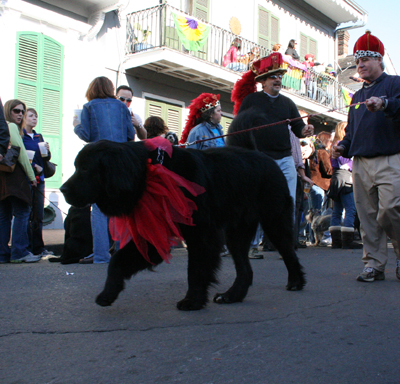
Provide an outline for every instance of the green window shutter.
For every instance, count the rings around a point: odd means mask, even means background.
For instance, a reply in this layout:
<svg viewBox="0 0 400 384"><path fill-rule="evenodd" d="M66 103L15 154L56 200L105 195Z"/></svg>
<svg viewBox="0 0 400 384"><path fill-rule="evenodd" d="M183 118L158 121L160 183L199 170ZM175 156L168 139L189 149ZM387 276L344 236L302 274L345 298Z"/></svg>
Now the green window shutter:
<svg viewBox="0 0 400 384"><path fill-rule="evenodd" d="M17 55L16 66L17 64L16 72L17 76L16 91L16 97L20 99L26 103L28 108L33 108L37 109L38 76L39 39L38 34L23 33L25 34L20 34L18 41Z"/></svg>
<svg viewBox="0 0 400 384"><path fill-rule="evenodd" d="M163 118L162 113L162 103L152 100L146 100L145 114L146 118L152 116L156 116L162 118Z"/></svg>
<svg viewBox="0 0 400 384"><path fill-rule="evenodd" d="M302 60L304 59L306 54L311 52L308 52L308 37L305 35L301 33L300 36L300 50L299 54Z"/></svg>
<svg viewBox="0 0 400 384"><path fill-rule="evenodd" d="M271 49L274 44L279 43L279 18L275 17L276 16L271 15L271 41L270 45Z"/></svg>
<svg viewBox="0 0 400 384"><path fill-rule="evenodd" d="M317 41L311 38L309 38L309 53L315 54L314 55L316 60L317 58Z"/></svg>
<svg viewBox="0 0 400 384"><path fill-rule="evenodd" d="M146 103L145 110L146 118L152 116L157 116L162 118L170 131L175 132L179 138L182 131L182 107L175 105L150 99L146 99Z"/></svg>
<svg viewBox="0 0 400 384"><path fill-rule="evenodd" d="M270 24L269 19L270 21L270 16L269 12L265 9L263 7L259 6L258 11L259 18L258 29L258 43L268 49L270 48Z"/></svg>
<svg viewBox="0 0 400 384"><path fill-rule="evenodd" d="M166 125L168 126L169 130L175 133L180 137L182 126L181 122L182 120L182 108L175 106L166 104L166 110L167 116Z"/></svg>
<svg viewBox="0 0 400 384"><path fill-rule="evenodd" d="M273 15L267 10L260 5L258 8L258 18L259 16L258 25L258 43L263 46L267 49L271 49L274 44L279 43L279 18Z"/></svg>
<svg viewBox="0 0 400 384"><path fill-rule="evenodd" d="M317 41L314 39L308 36L301 33L300 36L300 55L301 59L305 59L305 55L309 53L314 54L316 60L317 58Z"/></svg>
<svg viewBox="0 0 400 384"><path fill-rule="evenodd" d="M194 9L193 16L194 16L199 19L201 19L205 21L208 21L209 7L209 0L195 0L194 5Z"/></svg>
<svg viewBox="0 0 400 384"><path fill-rule="evenodd" d="M58 188L62 182L62 96L63 62L63 49L62 45L50 38L39 33L27 32L19 32L17 35L17 44L16 97L27 103L27 108L34 108L37 110L39 117L36 131L42 133L45 140L49 142L52 155L52 161L58 165L56 173L52 178L46 180L46 188Z"/></svg>

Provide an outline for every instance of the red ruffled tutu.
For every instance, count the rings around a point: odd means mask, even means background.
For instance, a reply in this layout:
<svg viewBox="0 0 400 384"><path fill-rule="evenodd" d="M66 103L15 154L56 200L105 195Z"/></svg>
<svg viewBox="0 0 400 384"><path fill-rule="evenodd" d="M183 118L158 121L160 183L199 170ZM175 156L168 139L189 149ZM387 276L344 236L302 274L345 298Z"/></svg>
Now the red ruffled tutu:
<svg viewBox="0 0 400 384"><path fill-rule="evenodd" d="M204 193L205 189L195 183L189 181L164 167L160 164L151 164L151 158L147 161L146 188L141 198L130 215L119 217L112 217L109 224L110 232L114 241L120 241L120 248L124 247L131 239L145 259L151 263L148 254L148 243L152 244L163 259L167 262L171 259L170 251L172 245L177 245L177 239L183 240L178 224L193 225L192 213L197 209L196 204L185 196L181 188L184 188L194 196ZM159 137L144 141L148 150L160 149L165 151L171 158L173 149L171 143L165 139Z"/></svg>

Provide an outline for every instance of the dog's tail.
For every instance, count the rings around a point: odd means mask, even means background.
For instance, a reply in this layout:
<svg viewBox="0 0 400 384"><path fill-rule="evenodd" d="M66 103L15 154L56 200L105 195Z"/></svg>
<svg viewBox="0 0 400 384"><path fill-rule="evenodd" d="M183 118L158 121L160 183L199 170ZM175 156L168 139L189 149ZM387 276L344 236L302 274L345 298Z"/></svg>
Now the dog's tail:
<svg viewBox="0 0 400 384"><path fill-rule="evenodd" d="M234 119L230 125L227 133L232 133L267 124L268 122L265 114L260 114L260 110L252 107L238 114ZM253 150L257 150L257 146L253 134L254 130L249 132L245 132L227 137L226 142L227 146L236 146Z"/></svg>

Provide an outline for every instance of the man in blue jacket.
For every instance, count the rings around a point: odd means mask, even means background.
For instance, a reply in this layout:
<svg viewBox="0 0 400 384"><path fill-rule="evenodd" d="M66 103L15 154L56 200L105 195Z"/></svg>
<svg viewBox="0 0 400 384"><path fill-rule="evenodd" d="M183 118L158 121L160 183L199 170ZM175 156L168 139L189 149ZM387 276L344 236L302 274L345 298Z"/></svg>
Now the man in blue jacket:
<svg viewBox="0 0 400 384"><path fill-rule="evenodd" d="M385 267L388 259L387 236L391 238L397 259L396 276L400 280L400 77L387 75L384 71L383 59L384 53L384 46L380 40L366 30L366 34L358 39L353 50L359 75L365 81L363 87L355 93L352 103L366 102L350 109L345 138L333 148L333 157L354 157L353 164L353 177L355 201L361 224L361 232L364 246L363 253L364 271L356 277L358 281L369 282L385 279Z"/></svg>

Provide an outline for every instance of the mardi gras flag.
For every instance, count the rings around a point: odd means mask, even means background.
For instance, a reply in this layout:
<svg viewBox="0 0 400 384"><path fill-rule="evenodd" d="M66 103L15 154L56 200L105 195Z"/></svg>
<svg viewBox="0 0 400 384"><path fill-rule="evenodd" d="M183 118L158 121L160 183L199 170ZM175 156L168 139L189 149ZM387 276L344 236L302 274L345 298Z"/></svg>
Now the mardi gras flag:
<svg viewBox="0 0 400 384"><path fill-rule="evenodd" d="M177 15L172 13L177 31L183 45L187 50L192 51L199 51L207 40L208 35L210 31L210 27L194 19L185 16Z"/></svg>
<svg viewBox="0 0 400 384"><path fill-rule="evenodd" d="M342 88L341 90L345 101L346 105L350 105L352 101L353 94L346 90L347 89Z"/></svg>

